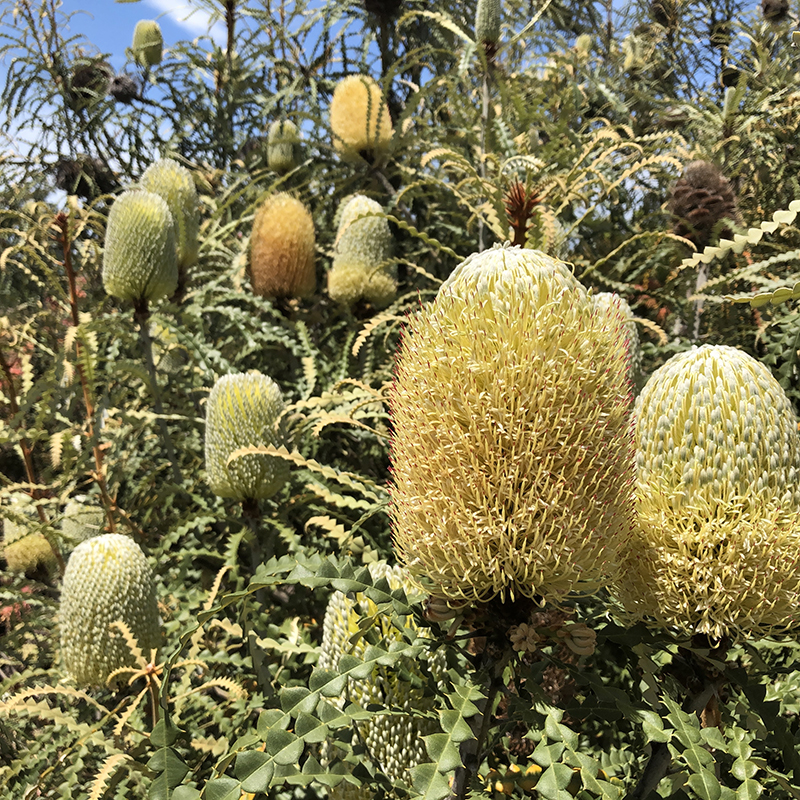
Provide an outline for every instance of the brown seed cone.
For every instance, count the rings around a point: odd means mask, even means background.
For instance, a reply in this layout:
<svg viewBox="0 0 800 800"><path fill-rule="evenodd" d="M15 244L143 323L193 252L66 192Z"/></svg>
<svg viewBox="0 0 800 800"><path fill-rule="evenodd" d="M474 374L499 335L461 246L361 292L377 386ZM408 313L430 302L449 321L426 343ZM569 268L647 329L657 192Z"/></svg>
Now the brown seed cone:
<svg viewBox="0 0 800 800"><path fill-rule="evenodd" d="M364 6L366 11L384 20L392 19L398 13L399 9L402 4L402 0L364 0Z"/></svg>
<svg viewBox="0 0 800 800"><path fill-rule="evenodd" d="M687 165L683 174L675 184L667 207L674 217L672 232L688 239L701 249L710 242L716 225L721 219L728 219L736 223L741 223L733 190L728 181L713 164L705 161L694 161ZM719 232L721 236L730 236L730 229L726 228Z"/></svg>
<svg viewBox="0 0 800 800"><path fill-rule="evenodd" d="M761 0L761 8L763 17L772 22L778 22L783 20L788 16L789 10L789 4L788 0Z"/></svg>

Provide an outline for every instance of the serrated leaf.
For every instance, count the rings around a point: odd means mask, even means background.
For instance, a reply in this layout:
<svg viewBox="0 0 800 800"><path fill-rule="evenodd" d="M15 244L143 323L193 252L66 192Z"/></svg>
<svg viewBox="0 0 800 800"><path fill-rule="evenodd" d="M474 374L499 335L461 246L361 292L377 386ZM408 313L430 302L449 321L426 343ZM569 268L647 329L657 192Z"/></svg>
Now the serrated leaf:
<svg viewBox="0 0 800 800"><path fill-rule="evenodd" d="M745 781L753 777L758 772L758 766L752 762L738 757L733 763L731 767L731 773L738 781Z"/></svg>
<svg viewBox="0 0 800 800"><path fill-rule="evenodd" d="M691 774L687 782L690 787L704 800L719 800L721 795L721 787L716 777L710 771L704 770Z"/></svg>
<svg viewBox="0 0 800 800"><path fill-rule="evenodd" d="M227 777L221 777L212 780L207 783L204 790L204 800L240 800L242 794L241 783L233 778Z"/></svg>
<svg viewBox="0 0 800 800"><path fill-rule="evenodd" d="M572 768L565 764L561 763L553 763L543 772L536 784L536 793L547 800L572 800L572 795L566 789L573 777L574 773Z"/></svg>
<svg viewBox="0 0 800 800"><path fill-rule="evenodd" d="M251 750L238 753L234 769L235 776L241 781L242 790L249 792L267 792L276 766L270 755L261 751Z"/></svg>
<svg viewBox="0 0 800 800"><path fill-rule="evenodd" d="M563 725L552 716L552 714L548 714L545 723L545 732L548 738L555 742L564 742L570 748L575 750L578 746L579 739L578 734L567 727Z"/></svg>
<svg viewBox="0 0 800 800"><path fill-rule="evenodd" d="M300 714L309 714L313 713L319 700L319 696L315 693L305 687L290 687L292 688L283 689L280 696L281 709L286 713L294 717Z"/></svg>
<svg viewBox="0 0 800 800"><path fill-rule="evenodd" d="M447 777L440 773L432 763L426 763L414 767L410 770L412 779L413 786L423 800L440 800L450 795L451 791Z"/></svg>
<svg viewBox="0 0 800 800"><path fill-rule="evenodd" d="M565 747L564 743L560 742L547 745L546 740L542 740L536 747L531 756L536 763L543 768L551 766L552 764L560 762Z"/></svg>
<svg viewBox="0 0 800 800"><path fill-rule="evenodd" d="M737 800L756 800L760 797L764 790L763 786L755 780L748 779L739 786L736 793Z"/></svg>
<svg viewBox="0 0 800 800"><path fill-rule="evenodd" d="M187 786L179 786L173 791L171 800L201 800L201 795L200 791L193 787Z"/></svg>
<svg viewBox="0 0 800 800"><path fill-rule="evenodd" d="M649 742L653 742L666 743L670 741L672 735L672 731L665 731L663 727L663 722L660 716L656 712L649 710L644 710L640 712L642 719L642 729L644 734Z"/></svg>
<svg viewBox="0 0 800 800"><path fill-rule="evenodd" d="M429 755L439 772L449 772L461 766L461 758L458 749L453 742L449 734L445 733L436 733L422 737Z"/></svg>
<svg viewBox="0 0 800 800"><path fill-rule="evenodd" d="M314 692L318 692L325 697L340 697L344 691L347 681L347 675L340 675L336 670L317 668L313 670L309 680L309 688Z"/></svg>
<svg viewBox="0 0 800 800"><path fill-rule="evenodd" d="M304 742L291 732L273 727L267 734L265 741L265 749L272 757L277 765L288 765L296 763L299 759L304 749Z"/></svg>
<svg viewBox="0 0 800 800"><path fill-rule="evenodd" d="M443 730L449 734L453 742L460 743L474 737L473 731L463 718L459 712L451 709L445 709L439 711L440 724Z"/></svg>

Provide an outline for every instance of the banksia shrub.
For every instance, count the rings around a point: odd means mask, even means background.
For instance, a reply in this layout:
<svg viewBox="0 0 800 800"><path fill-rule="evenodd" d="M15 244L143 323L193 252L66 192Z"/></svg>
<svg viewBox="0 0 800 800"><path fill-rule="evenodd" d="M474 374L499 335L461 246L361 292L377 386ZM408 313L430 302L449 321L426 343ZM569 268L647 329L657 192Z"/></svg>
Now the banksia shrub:
<svg viewBox="0 0 800 800"><path fill-rule="evenodd" d="M145 657L149 659L150 651L159 645L159 616L152 572L142 551L131 538L118 534L104 534L80 543L71 554L65 571L59 611L61 651L65 670L80 686L95 686L104 684L110 673L119 668L136 664L124 635L110 624L120 621L127 626Z"/></svg>
<svg viewBox="0 0 800 800"><path fill-rule="evenodd" d="M635 384L641 371L642 361L642 356L638 332L632 309L625 299L615 293L609 292L599 292L591 296L593 306L599 309L606 309L612 306L618 307L625 320L626 341L631 381Z"/></svg>
<svg viewBox="0 0 800 800"><path fill-rule="evenodd" d="M135 58L142 66L151 67L160 63L163 55L163 37L159 24L153 20L142 20L136 23L133 37L132 48Z"/></svg>
<svg viewBox="0 0 800 800"><path fill-rule="evenodd" d="M278 193L268 198L256 212L251 236L250 271L252 287L255 294L266 297L307 297L314 293L316 287L315 256L315 231L311 214L302 202L286 193Z"/></svg>
<svg viewBox="0 0 800 800"><path fill-rule="evenodd" d="M297 166L300 160L300 138L296 125L289 120L276 120L269 128L267 140L267 160L269 168L279 173L285 173Z"/></svg>
<svg viewBox="0 0 800 800"><path fill-rule="evenodd" d="M371 77L363 75L351 75L340 81L335 88L330 107L330 120L335 149L346 158L357 159L361 157L371 160L378 154L387 148L394 132L388 107L383 97L380 87Z"/></svg>
<svg viewBox="0 0 800 800"><path fill-rule="evenodd" d="M391 447L393 528L396 551L413 576L434 596L458 602L508 601L524 596L539 602L559 601L574 592L590 592L608 585L631 532L631 506L634 469L625 321L618 308L597 309L565 264L538 251L503 246L468 257L443 284L434 302L411 318L401 344L390 403L395 433Z"/></svg>
<svg viewBox="0 0 800 800"><path fill-rule="evenodd" d="M272 496L282 487L288 475L288 467L282 458L259 454L245 455L227 465L227 460L235 450L250 446L281 446L283 442L278 426L278 419L285 407L280 389L272 379L258 372L249 373L223 376L215 384L208 397L206 418L205 459L207 478L213 492L221 497L242 500L264 499Z"/></svg>
<svg viewBox="0 0 800 800"><path fill-rule="evenodd" d="M436 722L412 714L432 710L435 698L426 696L424 690L425 677L431 670L435 676L443 674L446 667L442 655L435 654L425 667L415 660L406 659L390 671L383 667L376 667L370 676L362 680L349 679L346 698L366 708L371 703L396 713L375 716L365 722L357 723L360 736L377 765L393 781L401 780L410 785L410 770L428 759L422 737L437 731ZM359 624L364 618L376 616L376 605L360 592L351 597L336 590L331 596L323 623L323 637L318 667L325 669L337 668L342 655L350 654L362 658L368 645L366 637L359 638L354 645L350 640L360 631ZM373 578L385 578L391 589L403 588L410 592L411 587L400 568L378 563L369 566ZM401 632L392 625L388 616L378 615L374 628L380 639L380 644L388 649L392 643L404 641ZM358 791L345 782L331 790L331 798L371 798L374 794L365 787ZM407 627L418 629L412 618L402 620ZM407 673L405 680L397 671Z"/></svg>
<svg viewBox="0 0 800 800"><path fill-rule="evenodd" d="M135 302L155 300L174 293L178 282L176 233L172 215L165 200L157 194L142 190L126 191L116 199L108 217L103 260L103 280L106 291L114 297Z"/></svg>
<svg viewBox="0 0 800 800"><path fill-rule="evenodd" d="M764 365L733 347L707 345L676 355L653 374L636 400L637 486L638 532L632 543L619 583L619 594L629 613L645 617L664 627L712 636L765 635L783 631L797 623L800 604L800 444L793 408L781 387Z"/></svg>
<svg viewBox="0 0 800 800"><path fill-rule="evenodd" d="M167 204L176 227L178 264L179 271L183 271L196 264L198 256L199 202L194 180L190 171L172 159L162 158L150 165L141 176L140 185L142 189L156 194L163 198Z"/></svg>
<svg viewBox="0 0 800 800"><path fill-rule="evenodd" d="M392 255L393 239L387 220L383 217L363 215L382 213L381 205L363 195L355 195L344 201L337 212L338 229L334 247L334 257L332 267L328 275L328 292L332 299L350 308L362 298L379 308L389 304L395 297L397 289L394 265L388 262Z"/></svg>
<svg viewBox="0 0 800 800"><path fill-rule="evenodd" d="M73 546L104 532L106 520L104 511L101 507L94 505L88 505L75 499L69 501L65 507L61 523L61 528L65 541L68 545Z"/></svg>
<svg viewBox="0 0 800 800"><path fill-rule="evenodd" d="M687 165L682 175L673 187L668 207L674 218L673 232L688 239L701 249L710 242L720 221L726 219L735 222L739 221L735 195L729 182L712 163L704 161L694 161ZM717 229L717 234L730 235L730 229Z"/></svg>
<svg viewBox="0 0 800 800"><path fill-rule="evenodd" d="M5 511L3 522L3 554L9 571L16 573L33 574L42 569L47 574L53 574L57 568L57 560L50 544L42 533L37 530L40 521L31 498L27 494L15 493Z"/></svg>

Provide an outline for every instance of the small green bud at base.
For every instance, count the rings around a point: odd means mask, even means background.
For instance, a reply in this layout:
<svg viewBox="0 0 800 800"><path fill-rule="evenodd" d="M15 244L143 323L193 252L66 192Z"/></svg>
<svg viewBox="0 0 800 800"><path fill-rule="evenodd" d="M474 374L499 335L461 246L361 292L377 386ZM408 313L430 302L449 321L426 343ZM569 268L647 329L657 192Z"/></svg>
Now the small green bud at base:
<svg viewBox="0 0 800 800"><path fill-rule="evenodd" d="M175 226L168 206L162 197L151 192L138 190L125 192L116 199L108 218L103 259L103 282L107 292L116 298L137 302L143 300L152 301L171 294L177 289L178 277Z"/></svg>
<svg viewBox="0 0 800 800"><path fill-rule="evenodd" d="M120 534L105 534L90 539L78 545L70 556L65 572L59 612L61 651L66 672L81 686L102 686L111 672L121 667L135 665L134 657L122 634L110 625L119 620L128 626L144 656L149 659L151 650L158 647L160 640L158 608L152 573L144 554L133 540Z"/></svg>
<svg viewBox="0 0 800 800"><path fill-rule="evenodd" d="M269 498L279 491L288 476L287 463L280 458L259 454L245 455L227 465L227 460L235 450L250 446L280 446L284 443L277 427L278 419L284 408L284 403L280 389L272 379L258 372L223 376L216 382L209 395L206 416L205 459L207 478L212 491L220 497L240 500Z"/></svg>
<svg viewBox="0 0 800 800"><path fill-rule="evenodd" d="M160 63L163 55L163 37L159 24L153 20L141 20L136 25L133 36L132 49L137 60L142 66L151 67Z"/></svg>

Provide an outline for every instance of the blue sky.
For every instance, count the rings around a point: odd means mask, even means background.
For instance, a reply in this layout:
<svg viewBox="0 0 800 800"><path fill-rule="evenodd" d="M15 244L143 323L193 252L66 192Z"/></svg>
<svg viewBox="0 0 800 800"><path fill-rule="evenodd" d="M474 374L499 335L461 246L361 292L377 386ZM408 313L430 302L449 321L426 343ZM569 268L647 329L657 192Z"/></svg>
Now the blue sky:
<svg viewBox="0 0 800 800"><path fill-rule="evenodd" d="M82 34L102 51L111 53L110 63L119 70L125 62L125 48L130 47L135 24L142 19L157 19L161 27L166 47L180 40L191 39L207 33L209 25L209 16L199 5L188 0L141 0L137 2L116 3L111 0L63 0L62 11L66 13L77 12L71 19L69 30L71 35ZM218 22L212 29L212 37L220 43L224 42L224 30Z"/></svg>

